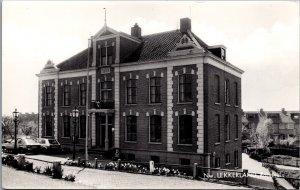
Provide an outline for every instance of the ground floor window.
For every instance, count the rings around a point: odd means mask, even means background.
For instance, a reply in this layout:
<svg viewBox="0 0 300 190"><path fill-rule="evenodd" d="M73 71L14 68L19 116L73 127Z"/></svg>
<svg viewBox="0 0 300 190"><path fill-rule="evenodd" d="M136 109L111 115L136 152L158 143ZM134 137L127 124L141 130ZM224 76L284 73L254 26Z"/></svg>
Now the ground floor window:
<svg viewBox="0 0 300 190"><path fill-rule="evenodd" d="M126 141L136 141L137 139L137 117L135 116L127 116L126 123Z"/></svg>
<svg viewBox="0 0 300 190"><path fill-rule="evenodd" d="M158 115L154 115L150 116L150 127L149 132L150 138L150 142L161 142L161 128L162 120L161 122L162 118L161 120L162 117Z"/></svg>
<svg viewBox="0 0 300 190"><path fill-rule="evenodd" d="M234 154L234 167L238 167L238 151L235 151Z"/></svg>
<svg viewBox="0 0 300 190"><path fill-rule="evenodd" d="M191 115L182 115L180 116L179 117L179 144L192 144L192 119L193 119Z"/></svg>
<svg viewBox="0 0 300 190"><path fill-rule="evenodd" d="M63 118L63 137L70 137L70 129L71 131L70 122L70 116L66 115L64 115Z"/></svg>
<svg viewBox="0 0 300 190"><path fill-rule="evenodd" d="M81 115L80 118L80 124L79 129L80 127L79 134L80 139L81 138L85 138L86 136L86 116L85 115Z"/></svg>
<svg viewBox="0 0 300 190"><path fill-rule="evenodd" d="M215 166L216 168L220 167L220 157L216 157L215 160Z"/></svg>
<svg viewBox="0 0 300 190"><path fill-rule="evenodd" d="M230 164L230 154L228 154L230 153L226 154L226 163L225 161L226 165L228 165Z"/></svg>
<svg viewBox="0 0 300 190"><path fill-rule="evenodd" d="M45 136L52 136L53 127L52 120L52 116L48 115L46 115L45 120Z"/></svg>

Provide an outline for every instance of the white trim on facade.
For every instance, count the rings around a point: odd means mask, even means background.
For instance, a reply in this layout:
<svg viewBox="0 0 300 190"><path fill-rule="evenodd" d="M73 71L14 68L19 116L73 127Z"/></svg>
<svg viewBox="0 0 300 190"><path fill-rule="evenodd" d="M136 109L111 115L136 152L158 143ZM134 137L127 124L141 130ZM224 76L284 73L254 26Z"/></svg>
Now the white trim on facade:
<svg viewBox="0 0 300 190"><path fill-rule="evenodd" d="M198 137L197 143L198 147L197 149L197 153L204 153L204 89L203 70L203 63L198 63L197 66L198 70L197 75L198 75L197 84L197 109L198 107L197 112L198 117L197 118L197 139Z"/></svg>
<svg viewBox="0 0 300 190"><path fill-rule="evenodd" d="M57 140L58 138L58 76L55 80L55 86L54 93L55 91L54 100L54 136Z"/></svg>
<svg viewBox="0 0 300 190"><path fill-rule="evenodd" d="M167 70L167 151L172 152L173 150L173 109L172 111L173 105L173 67L170 65L168 65Z"/></svg>
<svg viewBox="0 0 300 190"><path fill-rule="evenodd" d="M127 72L141 70L164 68L170 65L174 67L175 66L179 66L195 64L199 63L199 60L204 57L206 63L214 66L229 73L238 77L241 78L241 74L243 73L242 69L237 71L238 68L237 68L232 65L226 64L226 62L219 61L215 56L208 54L210 55L198 54L194 54L196 55L184 56L179 56L175 58L171 59L171 58L163 60L151 61L146 62L142 62L128 63L120 64L120 72ZM184 59L184 62L181 60Z"/></svg>
<svg viewBox="0 0 300 190"><path fill-rule="evenodd" d="M114 92L115 100L114 98L115 104L115 113L114 117L115 123L114 121L115 127L115 135L114 144L115 148L119 148L120 146L120 139L119 141L120 135L120 93L120 76L119 69L117 66L114 70L114 75L115 79L114 86Z"/></svg>

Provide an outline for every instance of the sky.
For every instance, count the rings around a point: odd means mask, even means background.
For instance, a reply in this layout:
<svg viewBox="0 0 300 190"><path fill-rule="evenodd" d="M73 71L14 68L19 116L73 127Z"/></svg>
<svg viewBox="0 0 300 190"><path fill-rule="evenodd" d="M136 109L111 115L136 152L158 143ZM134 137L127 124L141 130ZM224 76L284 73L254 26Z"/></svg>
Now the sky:
<svg viewBox="0 0 300 190"><path fill-rule="evenodd" d="M192 21L192 31L205 42L209 45L217 45L222 44L227 47L227 61L245 71L242 77L242 110L247 111L255 111L261 108L270 111L280 111L282 107L288 110L299 110L299 1L267 1L263 2L237 1L215 1L211 2L203 1L182 1L128 2L80 1L4 1L2 5L2 114L10 116L16 107L21 112L38 112L38 78L35 74L39 73L49 59L58 64L86 48L88 44L88 38L98 32L104 24L104 7L107 11L107 25L116 30L130 34L130 29L136 22L142 29L142 35L144 35L178 29L180 18L190 17Z"/></svg>

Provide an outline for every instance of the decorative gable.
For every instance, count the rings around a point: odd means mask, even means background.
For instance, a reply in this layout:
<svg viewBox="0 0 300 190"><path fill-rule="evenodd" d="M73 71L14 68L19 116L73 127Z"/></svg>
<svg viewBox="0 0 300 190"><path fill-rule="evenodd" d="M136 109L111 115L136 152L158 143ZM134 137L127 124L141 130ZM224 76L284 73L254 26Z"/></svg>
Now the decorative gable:
<svg viewBox="0 0 300 190"><path fill-rule="evenodd" d="M202 47L201 46L197 46L194 42L188 35L184 34L177 44L176 45L174 49L167 54L170 56L175 56L191 54L198 53L203 53L204 51Z"/></svg>

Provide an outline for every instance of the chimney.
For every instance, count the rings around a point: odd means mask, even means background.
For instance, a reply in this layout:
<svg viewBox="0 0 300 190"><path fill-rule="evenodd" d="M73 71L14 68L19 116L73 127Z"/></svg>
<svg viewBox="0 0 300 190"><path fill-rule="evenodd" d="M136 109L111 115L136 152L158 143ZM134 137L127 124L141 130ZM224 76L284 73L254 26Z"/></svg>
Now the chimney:
<svg viewBox="0 0 300 190"><path fill-rule="evenodd" d="M141 29L136 22L135 24L132 28L131 26L131 36L138 37L136 38L141 38Z"/></svg>
<svg viewBox="0 0 300 190"><path fill-rule="evenodd" d="M191 19L189 18L181 18L180 21L180 32L183 33L187 33L188 30L192 31L191 30Z"/></svg>
<svg viewBox="0 0 300 190"><path fill-rule="evenodd" d="M285 116L287 112L286 113L285 108L282 108L281 111Z"/></svg>

